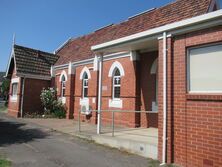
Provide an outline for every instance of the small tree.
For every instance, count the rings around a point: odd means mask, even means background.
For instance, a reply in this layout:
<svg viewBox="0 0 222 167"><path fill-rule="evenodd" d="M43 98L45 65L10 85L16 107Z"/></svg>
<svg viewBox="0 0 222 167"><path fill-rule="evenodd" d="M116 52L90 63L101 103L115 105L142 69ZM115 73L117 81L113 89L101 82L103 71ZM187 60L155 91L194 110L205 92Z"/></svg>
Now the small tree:
<svg viewBox="0 0 222 167"><path fill-rule="evenodd" d="M57 100L56 97L56 90L53 88L45 89L45 87L42 91L40 96L42 104L43 104L45 114L46 113L52 113L54 109L54 106Z"/></svg>
<svg viewBox="0 0 222 167"><path fill-rule="evenodd" d="M1 91L3 96L7 101L9 92L10 85L10 81L7 79L2 82Z"/></svg>

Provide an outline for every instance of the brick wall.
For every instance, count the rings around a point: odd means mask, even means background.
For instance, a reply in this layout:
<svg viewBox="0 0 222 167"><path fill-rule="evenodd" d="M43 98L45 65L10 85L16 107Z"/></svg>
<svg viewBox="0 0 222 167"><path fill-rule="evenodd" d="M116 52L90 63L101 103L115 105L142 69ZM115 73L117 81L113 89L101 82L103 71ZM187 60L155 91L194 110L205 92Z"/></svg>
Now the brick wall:
<svg viewBox="0 0 222 167"><path fill-rule="evenodd" d="M10 83L9 97L8 110L8 114L15 117L21 116L19 115L20 111L20 103L21 97L20 99L21 91L21 80L19 77L18 88L18 92L17 101L12 101L11 97L12 93L12 83ZM18 78L15 73L15 69L14 68L13 73L11 79Z"/></svg>
<svg viewBox="0 0 222 167"><path fill-rule="evenodd" d="M156 95L156 79L157 75L155 74L151 74L151 68L154 62L157 58L158 56L158 52L151 52L147 53L144 53L140 54L140 58L141 62L140 63L141 66L140 71L140 80L141 102L141 106L140 110L145 111L152 111L152 102L155 101ZM157 113L153 113L149 114L142 113L141 116L141 126L144 127L158 127L158 115Z"/></svg>
<svg viewBox="0 0 222 167"><path fill-rule="evenodd" d="M154 94L151 90L155 85L152 81L148 81L156 78L150 75L150 69L153 62L157 56L157 53L153 53L152 56L144 54L144 57L148 57L148 66L145 63L143 70L145 71L140 77L140 61L131 61L129 57L116 59L114 60L104 61L103 68L103 80L102 103L102 109L105 110L140 110L140 104L143 99L143 109L151 110L152 99L148 99ZM84 67L87 67L90 71L91 79L89 79L89 83L88 94L89 104L93 110L97 110L97 104L98 82L98 71L93 71L93 64L87 64L89 65L79 66L75 68L75 74L71 76L72 84L69 78L66 84L66 105L69 115L73 113L74 118L78 120L78 113L81 108L80 101L82 97L82 80L80 80L80 74ZM115 108L109 107L109 100L112 99L112 77L108 77L109 71L112 65L116 61L121 63L124 69L125 75L121 79L121 98L123 101L123 108ZM115 113L115 123L121 125L133 127L141 125L145 127L151 126L152 127L157 127L157 114L153 114L143 115L132 113ZM140 85L138 81L141 78L148 73L148 79L142 80L148 84L143 84L143 89L146 89L146 85L153 84L147 91L148 94L144 94L142 99L140 94L141 92ZM62 70L57 70L55 74L55 85L57 88L59 98L61 95L61 84L59 80L61 74L64 70L68 74L68 69ZM111 124L112 116L111 112L106 112L102 114L102 124ZM95 112L93 112L92 116L87 116L81 115L81 120L89 122L96 123L96 118L97 116ZM144 107L146 102L150 103L149 104L149 108ZM74 98L70 100L70 96ZM73 106L73 110L69 109ZM150 121L148 125L148 118ZM70 90L73 92L71 94ZM71 118L70 116L66 118Z"/></svg>
<svg viewBox="0 0 222 167"><path fill-rule="evenodd" d="M191 167L210 167L212 166L217 167L222 166L222 124L222 95L210 94L191 94L187 93L187 81L186 77L187 65L186 60L187 48L195 46L199 46L213 43L222 42L222 26L191 33L185 35L177 36L172 39L168 38L168 82L168 92L167 96L168 98L167 105L168 112L167 123L168 127L167 154L167 158L168 162L174 162L182 166ZM159 112L159 148L158 152L160 161L162 158L162 112ZM159 111L162 111L162 86L159 86ZM159 46L160 54L159 65L162 64L162 41L160 41ZM162 76L162 67L159 66L159 76ZM162 80L160 77L159 84L162 85Z"/></svg>

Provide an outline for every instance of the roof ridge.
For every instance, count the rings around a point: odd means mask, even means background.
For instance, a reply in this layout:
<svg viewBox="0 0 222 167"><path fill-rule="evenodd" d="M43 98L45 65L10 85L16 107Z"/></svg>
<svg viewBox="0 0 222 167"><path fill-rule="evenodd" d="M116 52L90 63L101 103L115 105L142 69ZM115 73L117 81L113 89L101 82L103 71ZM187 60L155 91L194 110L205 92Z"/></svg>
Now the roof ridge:
<svg viewBox="0 0 222 167"><path fill-rule="evenodd" d="M57 55L56 54L44 51L37 49L33 48L20 45L16 44L13 45L15 46L27 49L37 52L49 54L53 55Z"/></svg>

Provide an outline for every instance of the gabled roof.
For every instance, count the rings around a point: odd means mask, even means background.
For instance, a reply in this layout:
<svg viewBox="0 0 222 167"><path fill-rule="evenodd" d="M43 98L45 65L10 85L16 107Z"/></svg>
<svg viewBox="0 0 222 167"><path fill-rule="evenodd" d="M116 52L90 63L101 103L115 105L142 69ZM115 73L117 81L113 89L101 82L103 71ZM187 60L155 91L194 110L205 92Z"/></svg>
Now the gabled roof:
<svg viewBox="0 0 222 167"><path fill-rule="evenodd" d="M87 59L94 57L94 55L91 50L91 46L96 45L113 40L134 34L147 30L158 27L175 22L190 18L204 14L208 12L211 4L212 0L178 0L174 2L160 8L151 10L131 18L126 21L121 23L108 26L98 30L92 33L75 39L71 39L62 47L56 52L60 57L56 64L57 65L66 64L71 61L72 62Z"/></svg>
<svg viewBox="0 0 222 167"><path fill-rule="evenodd" d="M12 66L16 67L16 75L19 76L33 76L46 77L50 77L51 74L50 73L51 66L53 66L58 59L58 55L41 51L34 49L29 48L17 45L15 45L14 44L12 53L10 63L9 61L8 69L6 75L7 76L9 76L9 74L12 74Z"/></svg>

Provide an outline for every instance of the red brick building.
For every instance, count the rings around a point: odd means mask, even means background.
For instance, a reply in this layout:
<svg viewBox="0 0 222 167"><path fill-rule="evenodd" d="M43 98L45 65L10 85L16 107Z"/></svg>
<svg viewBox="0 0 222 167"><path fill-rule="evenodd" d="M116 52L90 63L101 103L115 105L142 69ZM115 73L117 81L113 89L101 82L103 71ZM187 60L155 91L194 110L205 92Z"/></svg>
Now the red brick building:
<svg viewBox="0 0 222 167"><path fill-rule="evenodd" d="M222 79L221 73L222 69L222 13L216 0L179 0L158 9L153 9L131 17L125 22L104 27L90 34L77 38L70 39L55 52L60 57L51 69L51 85L57 88L58 96L66 106L68 119L78 119L78 112L83 111L98 110L150 111L148 113L123 112L117 114L116 123L131 127L151 127L158 128L158 158L162 163L173 162L182 166L192 167L213 166L217 167L222 166ZM104 112L102 118L94 111L91 116L82 115L81 119L94 123L100 123L100 117L102 124L110 123L112 115L108 112ZM12 69L11 73L15 75Z"/></svg>
<svg viewBox="0 0 222 167"><path fill-rule="evenodd" d="M52 65L58 60L58 56L53 54L48 53L33 49L17 45L13 45L6 74L6 77L11 79L10 89L9 93L8 114L13 116L20 117L24 116L25 114L36 113L41 113L43 110L40 98L40 94L43 88L47 88L51 86L51 75L50 70Z"/></svg>

